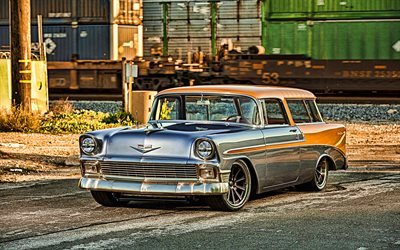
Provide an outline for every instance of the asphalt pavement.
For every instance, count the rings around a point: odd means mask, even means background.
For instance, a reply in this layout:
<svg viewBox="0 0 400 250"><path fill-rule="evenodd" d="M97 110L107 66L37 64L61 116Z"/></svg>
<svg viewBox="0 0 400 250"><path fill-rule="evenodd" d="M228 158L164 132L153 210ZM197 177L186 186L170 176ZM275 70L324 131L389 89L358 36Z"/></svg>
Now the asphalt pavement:
<svg viewBox="0 0 400 250"><path fill-rule="evenodd" d="M400 172L359 172L344 171L340 172L330 172L329 183L326 190L322 192L306 192L291 188L261 195L250 201L241 211L232 213L214 211L202 204L193 204L183 201L132 201L125 207L111 208L103 207L95 203L88 192L77 188L77 180L53 180L12 184L0 184L0 249L29 249L33 248L48 249L361 249L400 249Z"/></svg>

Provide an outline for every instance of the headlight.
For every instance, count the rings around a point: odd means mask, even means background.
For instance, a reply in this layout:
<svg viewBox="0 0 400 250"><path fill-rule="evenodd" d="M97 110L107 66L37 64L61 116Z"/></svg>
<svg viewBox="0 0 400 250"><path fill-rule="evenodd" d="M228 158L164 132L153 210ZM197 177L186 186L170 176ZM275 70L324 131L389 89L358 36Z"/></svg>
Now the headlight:
<svg viewBox="0 0 400 250"><path fill-rule="evenodd" d="M81 142L81 149L83 153L88 154L92 154L95 150L97 146L95 139L91 137L85 137Z"/></svg>
<svg viewBox="0 0 400 250"><path fill-rule="evenodd" d="M212 158L215 154L215 148L213 143L207 140L201 139L196 142L196 144L195 151L198 157L199 157L204 160L207 160Z"/></svg>

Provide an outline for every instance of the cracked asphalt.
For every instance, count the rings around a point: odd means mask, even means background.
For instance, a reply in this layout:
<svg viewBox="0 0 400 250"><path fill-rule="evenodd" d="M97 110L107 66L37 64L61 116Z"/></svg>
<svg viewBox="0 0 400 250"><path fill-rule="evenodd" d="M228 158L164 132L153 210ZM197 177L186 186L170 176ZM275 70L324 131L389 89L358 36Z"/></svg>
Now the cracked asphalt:
<svg viewBox="0 0 400 250"><path fill-rule="evenodd" d="M344 171L342 172L330 172L329 183L325 191L317 193L300 191L295 188L290 188L261 195L250 201L242 211L232 213L212 211L207 206L200 204L192 204L182 201L132 201L125 207L111 208L103 207L95 203L88 192L77 188L77 179L26 182L0 185L0 249L143 249L308 249L400 249L400 172L358 172Z"/></svg>

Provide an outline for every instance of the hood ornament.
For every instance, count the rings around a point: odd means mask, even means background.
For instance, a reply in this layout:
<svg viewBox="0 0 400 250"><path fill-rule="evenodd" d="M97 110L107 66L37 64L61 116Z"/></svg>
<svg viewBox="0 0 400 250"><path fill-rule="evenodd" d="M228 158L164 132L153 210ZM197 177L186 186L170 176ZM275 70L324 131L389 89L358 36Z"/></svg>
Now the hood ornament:
<svg viewBox="0 0 400 250"><path fill-rule="evenodd" d="M144 154L158 149L162 147L157 147L153 148L152 145L150 145L138 144L137 147L131 146L129 146L139 152Z"/></svg>

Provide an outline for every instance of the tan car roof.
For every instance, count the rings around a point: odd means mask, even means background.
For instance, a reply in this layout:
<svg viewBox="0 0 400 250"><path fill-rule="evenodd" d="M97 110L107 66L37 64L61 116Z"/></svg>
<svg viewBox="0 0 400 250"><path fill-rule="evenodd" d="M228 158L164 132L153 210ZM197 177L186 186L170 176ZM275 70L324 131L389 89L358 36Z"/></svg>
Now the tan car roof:
<svg viewBox="0 0 400 250"><path fill-rule="evenodd" d="M181 87L164 90L159 93L159 95L164 94L169 94L174 93L178 94L189 93L209 93L232 94L245 95L250 96L256 98L278 98L282 99L295 98L302 98L315 99L315 96L310 92L305 90L293 88L283 87L268 86L256 85L201 85L199 86Z"/></svg>

